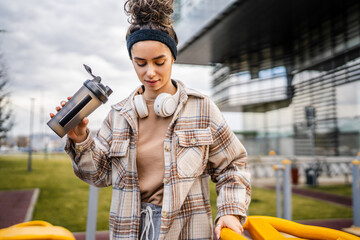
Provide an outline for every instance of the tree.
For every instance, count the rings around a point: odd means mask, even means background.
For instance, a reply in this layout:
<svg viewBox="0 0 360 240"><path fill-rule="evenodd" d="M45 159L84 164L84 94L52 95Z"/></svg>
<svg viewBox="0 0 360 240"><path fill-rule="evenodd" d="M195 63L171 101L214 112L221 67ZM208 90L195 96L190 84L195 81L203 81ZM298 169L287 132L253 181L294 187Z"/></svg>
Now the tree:
<svg viewBox="0 0 360 240"><path fill-rule="evenodd" d="M21 148L24 148L28 146L29 144L29 137L27 136L21 135L17 137L16 140L16 145Z"/></svg>
<svg viewBox="0 0 360 240"><path fill-rule="evenodd" d="M2 60L3 59L1 55L0 56L0 147L2 144L2 140L7 137L7 132L10 131L13 126L12 110L10 106L10 93L7 88L9 81L6 70L5 66Z"/></svg>

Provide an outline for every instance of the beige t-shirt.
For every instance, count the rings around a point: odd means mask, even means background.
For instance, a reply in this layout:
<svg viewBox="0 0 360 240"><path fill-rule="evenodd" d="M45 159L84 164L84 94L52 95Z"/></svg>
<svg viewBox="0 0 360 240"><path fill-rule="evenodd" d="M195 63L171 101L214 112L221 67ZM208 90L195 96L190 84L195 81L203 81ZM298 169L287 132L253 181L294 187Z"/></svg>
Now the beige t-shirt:
<svg viewBox="0 0 360 240"><path fill-rule="evenodd" d="M139 135L137 147L137 167L139 179L141 197L141 201L161 206L162 205L163 193L164 163L164 139L168 128L172 118L172 116L165 118L157 116L154 111L154 100L146 100L149 114L147 117L138 119Z"/></svg>

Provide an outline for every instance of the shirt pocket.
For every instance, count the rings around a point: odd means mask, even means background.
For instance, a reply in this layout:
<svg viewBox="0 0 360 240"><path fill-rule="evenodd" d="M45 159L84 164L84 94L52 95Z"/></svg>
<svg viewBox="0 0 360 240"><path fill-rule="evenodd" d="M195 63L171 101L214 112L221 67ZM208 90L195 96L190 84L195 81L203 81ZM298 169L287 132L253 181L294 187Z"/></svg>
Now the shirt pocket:
<svg viewBox="0 0 360 240"><path fill-rule="evenodd" d="M113 140L113 141L110 148L109 155L110 158L112 162L112 182L113 187L118 188L124 188L125 186L127 162L128 151L130 139L126 140Z"/></svg>
<svg viewBox="0 0 360 240"><path fill-rule="evenodd" d="M209 147L213 142L211 131L208 127L205 129L195 129L179 130L175 131L178 140L176 148L176 156L177 170L179 177L186 178L194 178L202 174L206 166L208 158L209 152Z"/></svg>

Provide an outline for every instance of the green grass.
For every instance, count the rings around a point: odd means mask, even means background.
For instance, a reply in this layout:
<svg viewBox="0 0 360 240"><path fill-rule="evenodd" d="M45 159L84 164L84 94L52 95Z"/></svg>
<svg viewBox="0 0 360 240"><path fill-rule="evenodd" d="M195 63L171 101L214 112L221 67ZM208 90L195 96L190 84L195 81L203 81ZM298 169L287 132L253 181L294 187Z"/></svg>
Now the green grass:
<svg viewBox="0 0 360 240"><path fill-rule="evenodd" d="M293 194L292 199L292 207L293 205L292 214L293 220L300 220L342 218L352 218L352 210L350 207L346 207L326 202L299 196ZM272 216L276 217L276 195L274 190L264 189L260 188L252 187L252 194L250 206L248 211L249 215L261 215ZM210 181L211 201L212 208L213 214L214 219L216 215L216 199L215 184ZM336 189L341 187L335 186Z"/></svg>
<svg viewBox="0 0 360 240"><path fill-rule="evenodd" d="M293 220L325 219L336 218L352 218L352 210L350 207L346 207L322 201L299 196L292 194L292 207L293 205L292 214ZM249 215L259 215L276 216L276 193L272 190L257 188L252 188L252 198L249 210Z"/></svg>
<svg viewBox="0 0 360 240"><path fill-rule="evenodd" d="M35 209L33 219L47 221L55 225L63 226L73 232L85 231L87 210L88 194L89 186L76 177L73 172L70 160L65 154L60 154L56 155L49 155L48 161L41 155L33 155L32 171L27 173L27 155L0 155L0 190L8 190L38 188L40 189L40 194ZM352 218L352 209L337 205L293 195L293 220L337 218ZM274 191L254 187L252 191L252 199L249 211L250 215L259 215L276 216L276 197ZM108 230L108 216L110 207L111 195L111 187L100 189L99 194L99 199L97 225L98 230ZM213 212L213 218L216 214L216 199L215 184L210 182L211 203ZM333 191L330 186L326 186L328 191ZM343 187L335 187L337 190Z"/></svg>
<svg viewBox="0 0 360 240"><path fill-rule="evenodd" d="M74 232L85 231L86 225L88 194L89 185L83 182L76 177L73 172L70 160L65 154L51 155L47 161L42 155L34 155L32 163L32 172L27 171L27 155L0 156L0 190L7 190L39 188L40 194L34 211L33 220L44 220L56 225L62 226ZM99 202L98 223L97 228L100 230L108 229L108 213L110 208L111 192L111 188L105 188L99 190Z"/></svg>

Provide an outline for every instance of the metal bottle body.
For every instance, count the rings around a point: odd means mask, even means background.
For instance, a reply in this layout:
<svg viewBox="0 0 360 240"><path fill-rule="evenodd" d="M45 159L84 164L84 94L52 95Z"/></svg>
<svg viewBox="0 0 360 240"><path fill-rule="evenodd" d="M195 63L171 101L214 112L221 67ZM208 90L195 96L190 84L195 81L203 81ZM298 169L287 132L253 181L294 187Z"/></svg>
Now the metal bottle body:
<svg viewBox="0 0 360 240"><path fill-rule="evenodd" d="M93 111L99 107L102 103L84 84L72 97L66 104L47 124L58 136L62 137L68 133L72 129L82 121L82 119L90 115Z"/></svg>

